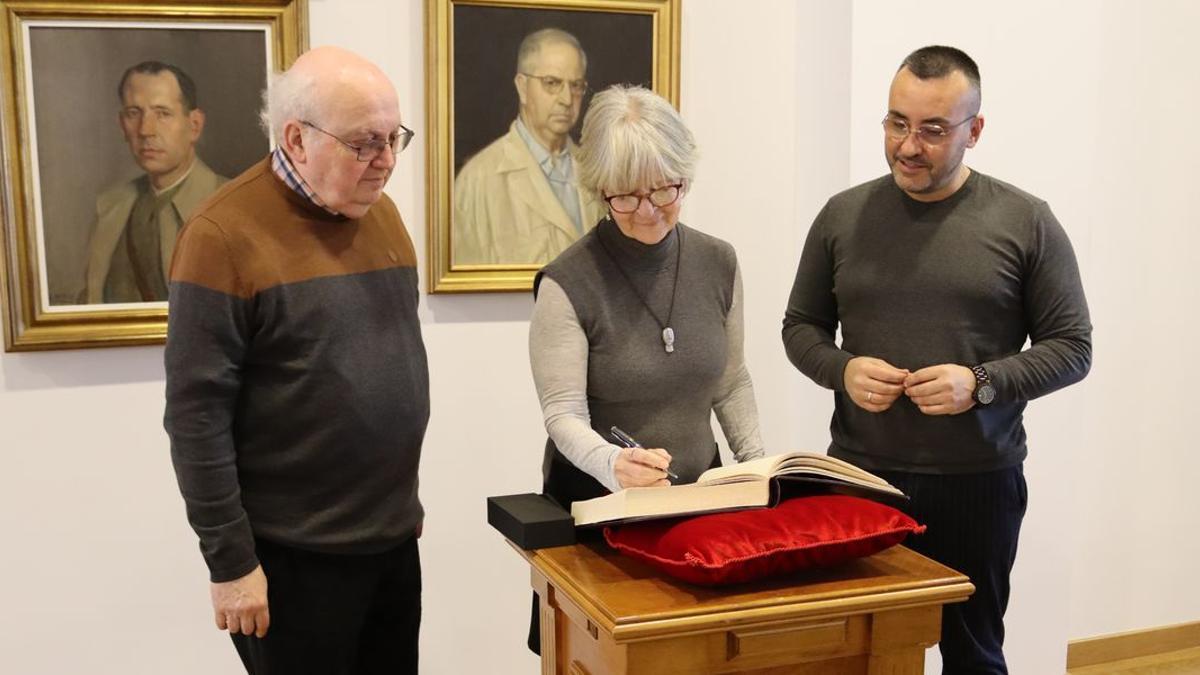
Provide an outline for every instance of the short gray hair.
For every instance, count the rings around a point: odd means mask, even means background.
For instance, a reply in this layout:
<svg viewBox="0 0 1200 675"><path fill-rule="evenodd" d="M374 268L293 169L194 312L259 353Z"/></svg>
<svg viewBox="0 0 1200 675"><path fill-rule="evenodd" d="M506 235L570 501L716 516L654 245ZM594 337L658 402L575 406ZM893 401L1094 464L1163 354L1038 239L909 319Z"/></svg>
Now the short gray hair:
<svg viewBox="0 0 1200 675"><path fill-rule="evenodd" d="M262 92L263 107L260 113L260 124L266 134L273 135L276 143L282 143L283 125L290 119L306 120L310 121L317 117L320 106L316 96L314 77L309 73L291 70L268 74L268 85Z"/></svg>
<svg viewBox="0 0 1200 675"><path fill-rule="evenodd" d="M615 85L594 96L583 123L579 156L579 180L582 185L599 193L620 194L651 186L655 181L681 179L689 183L694 179L697 150L693 135L673 106L658 94L639 86Z"/></svg>
<svg viewBox="0 0 1200 675"><path fill-rule="evenodd" d="M531 63L543 46L554 43L564 43L574 47L580 56L581 64L585 73L587 69L587 56L580 43L576 37L570 33L557 28L545 28L526 35L519 46L516 65L518 73L527 73Z"/></svg>

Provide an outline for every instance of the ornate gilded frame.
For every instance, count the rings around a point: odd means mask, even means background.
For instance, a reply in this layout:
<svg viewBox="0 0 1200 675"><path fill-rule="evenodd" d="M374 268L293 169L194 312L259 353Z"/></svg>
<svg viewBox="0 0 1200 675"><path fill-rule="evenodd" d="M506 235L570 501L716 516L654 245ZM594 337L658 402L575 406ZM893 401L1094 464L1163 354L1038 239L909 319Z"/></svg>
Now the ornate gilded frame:
<svg viewBox="0 0 1200 675"><path fill-rule="evenodd" d="M556 10L611 13L648 16L652 22L652 88L679 107L679 71L681 0L426 0L426 29L427 195L427 234L428 290L432 293L493 292L529 291L539 264L472 265L451 264L452 243L451 227L455 153L454 9L461 6L496 7L535 10Z"/></svg>
<svg viewBox="0 0 1200 675"><path fill-rule="evenodd" d="M0 231L0 286L5 350L10 351L44 350L162 343L166 335L167 303L132 303L111 308L103 305L66 305L64 309L51 306L45 280L45 258L40 248L34 201L36 159L30 149L34 124L29 116L25 98L31 95L32 82L27 80L26 36L30 25L45 25L49 22L83 22L84 26L143 27L160 23L166 28L195 23L198 29L213 25L236 25L239 29L264 30L268 69L287 68L308 46L307 0L238 0L202 3L177 0L0 0L0 71L3 83L0 87Z"/></svg>

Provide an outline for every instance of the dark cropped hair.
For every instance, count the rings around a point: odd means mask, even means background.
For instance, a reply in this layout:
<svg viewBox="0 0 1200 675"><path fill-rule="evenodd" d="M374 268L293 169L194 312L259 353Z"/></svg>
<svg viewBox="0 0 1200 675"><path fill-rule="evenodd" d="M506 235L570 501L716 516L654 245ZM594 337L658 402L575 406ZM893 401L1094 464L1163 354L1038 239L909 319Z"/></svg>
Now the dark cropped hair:
<svg viewBox="0 0 1200 675"><path fill-rule="evenodd" d="M964 52L954 47L933 45L921 48L908 55L897 70L908 68L917 78L922 80L946 77L955 71L962 72L967 78L977 92L981 90L979 70L974 60Z"/></svg>
<svg viewBox="0 0 1200 675"><path fill-rule="evenodd" d="M184 112L190 112L198 107L196 87L193 80L183 70L176 66L159 61L151 60L139 63L127 69L122 76L117 89L119 100L123 100L124 88L129 78L134 74L142 74L155 75L168 70L175 77L181 92Z"/></svg>

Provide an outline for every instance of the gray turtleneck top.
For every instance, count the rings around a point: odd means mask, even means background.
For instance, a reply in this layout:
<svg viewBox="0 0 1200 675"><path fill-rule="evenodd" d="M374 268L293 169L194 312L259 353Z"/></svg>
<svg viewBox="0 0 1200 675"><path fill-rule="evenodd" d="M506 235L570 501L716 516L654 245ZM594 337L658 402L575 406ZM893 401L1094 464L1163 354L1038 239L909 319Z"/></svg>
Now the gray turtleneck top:
<svg viewBox="0 0 1200 675"><path fill-rule="evenodd" d="M672 454L672 470L691 483L710 465L716 448L710 418L714 411L736 460L743 461L764 455L753 389L743 356L742 289L735 254L730 244L679 224L660 243L648 246L623 235L612 221L605 220L548 266L539 278L529 341L532 370L548 434L563 456L612 491L621 489L612 470L620 448L607 441L609 427L617 425L647 447L662 447ZM675 351L667 354L661 334L664 321L676 332ZM672 310L677 260L680 274Z"/></svg>

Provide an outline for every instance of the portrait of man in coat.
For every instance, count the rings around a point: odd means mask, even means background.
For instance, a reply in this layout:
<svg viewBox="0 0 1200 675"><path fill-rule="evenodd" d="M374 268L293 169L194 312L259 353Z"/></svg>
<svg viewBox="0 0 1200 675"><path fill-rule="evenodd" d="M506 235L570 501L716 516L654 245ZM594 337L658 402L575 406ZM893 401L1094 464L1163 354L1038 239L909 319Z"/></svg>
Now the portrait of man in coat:
<svg viewBox="0 0 1200 675"><path fill-rule="evenodd" d="M587 56L576 37L558 28L545 28L526 35L518 49L514 82L519 101L518 115L506 133L469 159L455 178L451 232L452 264L547 264L596 223L605 211L600 197L578 185L575 156L577 148L569 133L579 120L586 87Z"/></svg>

